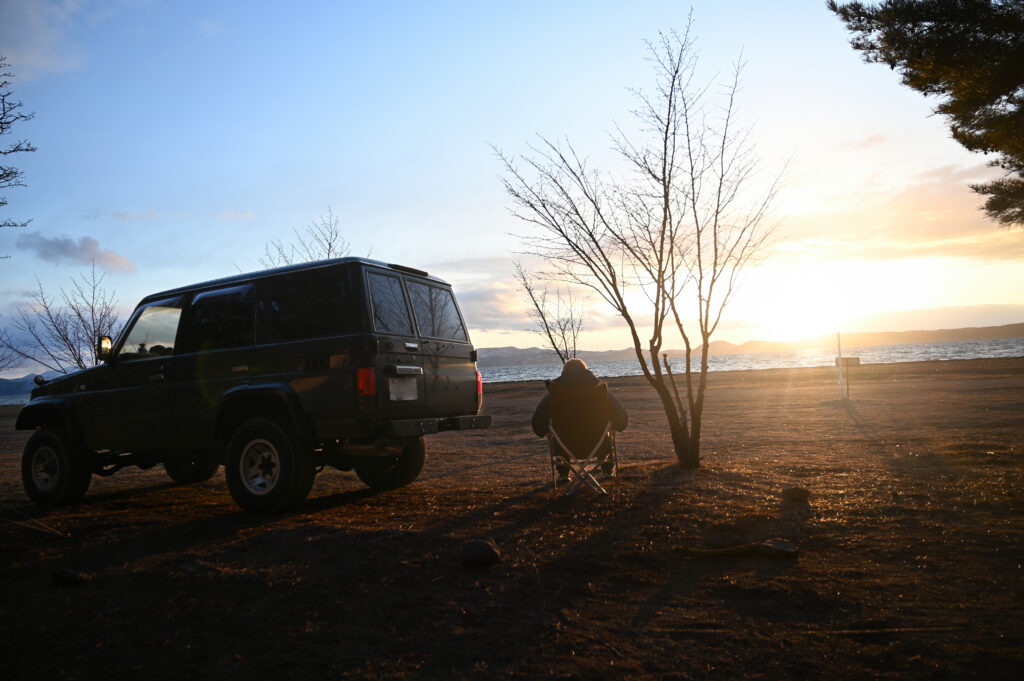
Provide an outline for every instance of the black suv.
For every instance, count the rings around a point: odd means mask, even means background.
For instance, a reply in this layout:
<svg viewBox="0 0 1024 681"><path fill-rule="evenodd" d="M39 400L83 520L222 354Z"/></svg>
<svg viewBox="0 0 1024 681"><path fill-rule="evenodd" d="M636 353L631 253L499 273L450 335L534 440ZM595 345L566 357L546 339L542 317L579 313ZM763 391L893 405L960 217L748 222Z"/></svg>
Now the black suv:
<svg viewBox="0 0 1024 681"><path fill-rule="evenodd" d="M115 343L103 336L97 346L104 364L40 385L17 417L17 429L35 429L24 451L21 476L29 497L40 504L73 504L83 497L93 474L108 476L127 465L147 468L160 463L179 484L209 480L223 463L230 493L242 508L256 510L281 510L303 501L309 493L316 472L326 465L354 472L373 489L393 489L412 483L422 468L425 456L424 434L490 426L490 416L478 416L483 391L473 348L450 285L417 269L358 258L341 258L236 276L150 295L139 304Z"/></svg>

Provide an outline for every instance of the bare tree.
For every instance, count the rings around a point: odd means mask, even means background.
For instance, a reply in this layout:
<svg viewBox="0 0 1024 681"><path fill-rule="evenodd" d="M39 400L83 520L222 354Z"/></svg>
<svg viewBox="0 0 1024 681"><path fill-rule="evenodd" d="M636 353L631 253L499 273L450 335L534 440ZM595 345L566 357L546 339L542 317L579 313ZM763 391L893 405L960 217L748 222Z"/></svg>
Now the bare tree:
<svg viewBox="0 0 1024 681"><path fill-rule="evenodd" d="M759 191L751 187L757 168L748 131L737 128L735 106L743 64L738 63L716 109L709 104L710 85L696 83L696 61L689 29L681 36L673 32L648 45L649 59L657 74L657 88L653 95L636 92L639 105L634 113L641 130L636 141L619 129L614 136L614 147L629 169L618 177L591 170L569 142L559 144L542 137L530 154L515 159L498 152L505 168L504 184L517 216L537 229L525 238L528 251L544 259L563 281L593 289L626 322L642 372L662 401L677 458L683 467L699 467L701 429L710 341L738 284L740 272L760 253L772 230L765 217L777 188L777 177ZM659 362L666 334L676 331L686 345L686 401L681 400L666 362L664 370ZM696 367L689 325L696 323L701 347Z"/></svg>
<svg viewBox="0 0 1024 681"><path fill-rule="evenodd" d="M17 363L18 357L15 353L11 352L6 346L0 344L0 371L4 371L12 367ZM4 332L0 331L0 338L1 340Z"/></svg>
<svg viewBox="0 0 1024 681"><path fill-rule="evenodd" d="M333 210L329 206L327 214L321 216L302 231L294 228L295 238L293 242L285 243L280 240L274 240L266 245L264 256L258 260L265 269L298 263L347 256L350 250L350 244L341 234L339 217L333 215Z"/></svg>
<svg viewBox="0 0 1024 681"><path fill-rule="evenodd" d="M547 286L539 287L536 278L524 269L519 261L514 263L516 279L531 301L531 308L528 314L534 324L534 331L545 339L545 344L555 352L563 363L569 359L577 356L577 342L583 326L583 314L582 305L575 300L571 287L564 296L560 288L555 291L553 303Z"/></svg>
<svg viewBox="0 0 1024 681"><path fill-rule="evenodd" d="M115 336L119 330L114 293L106 291L102 284L106 275L98 275L94 264L90 273L71 277L69 289L62 288L59 300L48 295L41 283L37 281L37 289L32 295L33 303L20 308L12 330L7 328L0 330L0 352L5 352L14 357L36 363L50 370L64 373L98 364L94 346L99 335Z"/></svg>
<svg viewBox="0 0 1024 681"><path fill-rule="evenodd" d="M5 55L0 55L0 136L9 135L14 125L31 120L35 114L21 112L22 102L13 98L13 93L10 88L13 75L8 66ZM22 179L23 171L13 166L0 163L0 190L25 186ZM15 153L32 152L37 149L28 141L21 139L12 143L0 145L0 156L6 157ZM30 220L20 221L4 217L0 222L0 227L22 227L28 225ZM0 195L0 207L6 206L8 202L5 195Z"/></svg>

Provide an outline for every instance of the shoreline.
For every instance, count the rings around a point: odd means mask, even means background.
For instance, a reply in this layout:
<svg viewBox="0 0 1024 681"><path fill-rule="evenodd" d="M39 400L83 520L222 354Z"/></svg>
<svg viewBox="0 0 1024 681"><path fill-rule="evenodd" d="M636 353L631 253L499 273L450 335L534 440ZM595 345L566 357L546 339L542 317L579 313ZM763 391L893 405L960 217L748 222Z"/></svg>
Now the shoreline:
<svg viewBox="0 0 1024 681"><path fill-rule="evenodd" d="M974 366L990 368L1004 365L1008 368L1020 367L1024 371L1024 356L1009 357L958 359L927 359L929 360L861 364L851 369L854 377L860 373L876 374L889 368L896 370L939 366L956 368ZM824 365L807 367L780 367L729 369L708 372L709 384L712 377L721 377L751 375L768 375L772 373L780 373L805 372L809 374L835 371L838 381L838 369L834 366ZM484 394L487 395L487 386L513 386L544 382L541 377L521 380L484 382ZM629 382L640 378L646 383L645 376L641 373L635 375L599 377L611 385L615 382ZM551 372L547 378L553 379L559 375L560 365L542 365L550 368ZM674 372L676 379L681 382L686 374Z"/></svg>
<svg viewBox="0 0 1024 681"><path fill-rule="evenodd" d="M986 371L1001 367L1011 370L1015 368L1024 371L1024 356L1016 357L959 359L936 359L919 361L863 364L851 369L851 380L856 381L858 377L865 378L892 371L904 373L922 369L946 368L966 371L971 367L984 367ZM779 373L792 374L806 373L810 377L829 372L836 372L835 377L838 382L837 368L833 366L815 366L811 367L780 367L753 369L733 369L708 372L709 385L739 377L770 377ZM520 380L484 382L485 407L488 392L495 389L505 389L543 384L544 377ZM639 381L644 385L648 385L643 374L623 376L599 377L613 387L619 383L627 385ZM0 404L0 418L14 415L29 402L13 404ZM559 365L545 365L550 367L550 375L545 378L553 379L559 375L560 369ZM674 373L679 386L685 385L684 373Z"/></svg>

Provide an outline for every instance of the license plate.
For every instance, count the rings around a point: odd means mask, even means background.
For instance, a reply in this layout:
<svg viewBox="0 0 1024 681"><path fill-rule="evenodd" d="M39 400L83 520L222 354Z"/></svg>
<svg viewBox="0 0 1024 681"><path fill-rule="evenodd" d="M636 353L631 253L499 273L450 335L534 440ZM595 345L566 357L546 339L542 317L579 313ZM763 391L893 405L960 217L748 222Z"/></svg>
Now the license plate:
<svg viewBox="0 0 1024 681"><path fill-rule="evenodd" d="M418 392L417 377L413 376L407 377L395 377L389 378L389 395L391 401L413 401L418 399Z"/></svg>

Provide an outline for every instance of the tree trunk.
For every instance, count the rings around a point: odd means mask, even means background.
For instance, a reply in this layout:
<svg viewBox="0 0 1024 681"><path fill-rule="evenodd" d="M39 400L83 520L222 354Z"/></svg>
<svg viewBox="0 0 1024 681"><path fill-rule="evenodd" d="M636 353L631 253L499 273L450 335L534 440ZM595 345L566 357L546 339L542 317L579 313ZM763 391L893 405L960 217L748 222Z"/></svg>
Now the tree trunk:
<svg viewBox="0 0 1024 681"><path fill-rule="evenodd" d="M653 385L661 401L669 426L675 454L681 467L693 469L699 466L699 456L695 455L692 448L692 440L689 434L687 424L683 416L678 413L677 407L671 392L664 383Z"/></svg>
<svg viewBox="0 0 1024 681"><path fill-rule="evenodd" d="M697 468L700 464L700 445L702 430L702 416L704 404L704 398L707 385L708 361L708 349L710 342L710 334L704 334L701 361L701 368L698 377L696 392L690 404L688 460L679 462L685 468Z"/></svg>
<svg viewBox="0 0 1024 681"><path fill-rule="evenodd" d="M687 455L685 461L680 457L680 465L686 469L694 469L700 467L700 437L699 433L692 433L688 441Z"/></svg>

